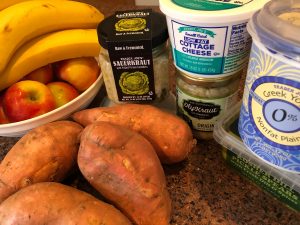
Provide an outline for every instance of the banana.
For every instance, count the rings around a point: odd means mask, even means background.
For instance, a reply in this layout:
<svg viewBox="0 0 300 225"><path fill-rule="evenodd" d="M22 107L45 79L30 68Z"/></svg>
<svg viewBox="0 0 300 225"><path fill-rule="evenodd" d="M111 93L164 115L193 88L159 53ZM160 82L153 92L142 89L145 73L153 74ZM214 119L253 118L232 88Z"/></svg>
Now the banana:
<svg viewBox="0 0 300 225"><path fill-rule="evenodd" d="M67 30L58 31L43 35L36 38L25 44L14 54L4 72L0 76L0 91L17 82L30 72L47 64L66 59L71 58L90 56L97 57L100 51L100 46L98 42L98 38L96 29L71 29Z"/></svg>
<svg viewBox="0 0 300 225"><path fill-rule="evenodd" d="M59 30L68 29L75 29L79 28L86 29L96 28L99 22L103 20L104 15L91 5L85 3L73 1L49 0L33 0L19 3L11 6L5 9L0 12L0 73L3 71L14 52L24 43L40 35Z"/></svg>
<svg viewBox="0 0 300 225"><path fill-rule="evenodd" d="M8 7L21 2L27 1L29 0L1 0L0 3L0 11Z"/></svg>

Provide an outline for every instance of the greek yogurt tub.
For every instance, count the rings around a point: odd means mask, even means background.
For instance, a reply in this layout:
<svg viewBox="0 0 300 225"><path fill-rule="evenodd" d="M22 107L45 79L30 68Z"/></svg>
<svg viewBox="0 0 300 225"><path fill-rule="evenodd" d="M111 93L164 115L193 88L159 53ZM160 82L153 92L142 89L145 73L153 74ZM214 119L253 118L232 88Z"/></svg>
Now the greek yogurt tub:
<svg viewBox="0 0 300 225"><path fill-rule="evenodd" d="M239 121L239 132L244 143L250 151L267 163L282 170L300 174L300 0L274 0L269 2L258 12L254 14L248 25L248 30L251 35L253 40L246 80L242 106Z"/></svg>
<svg viewBox="0 0 300 225"><path fill-rule="evenodd" d="M247 23L253 14L263 6L268 0L210 0L160 0L160 9L166 15L174 62L176 68L185 72L189 72L191 76L215 77L231 75L242 69L247 63L251 45L251 38L246 28Z"/></svg>

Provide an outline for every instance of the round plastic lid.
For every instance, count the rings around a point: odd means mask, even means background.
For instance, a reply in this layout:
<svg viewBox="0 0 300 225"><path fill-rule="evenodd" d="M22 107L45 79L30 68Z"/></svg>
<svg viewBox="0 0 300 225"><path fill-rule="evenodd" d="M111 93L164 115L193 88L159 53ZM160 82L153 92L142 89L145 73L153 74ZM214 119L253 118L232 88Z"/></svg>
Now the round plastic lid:
<svg viewBox="0 0 300 225"><path fill-rule="evenodd" d="M163 14L155 12L151 12L151 20L152 40L152 48L154 48L164 43L168 38L168 31L166 22L166 18ZM115 21L114 19L115 17L116 16L112 15L101 21L97 28L98 36L98 40L101 46L106 49L108 48L108 44L106 43L110 40L108 40L108 32L111 30L115 29Z"/></svg>
<svg viewBox="0 0 300 225"><path fill-rule="evenodd" d="M228 23L238 21L246 20L250 19L253 14L257 11L261 9L269 0L248 0L240 1L245 3L238 6L234 8L224 9L222 10L218 9L214 10L210 9L204 10L200 10L188 8L175 3L177 1L171 0L160 0L159 3L161 11L169 17L182 21L186 21L196 23L206 23L213 24L224 23ZM196 5L198 1L192 0L187 0L195 3L192 4ZM199 2L210 2L212 1L203 0Z"/></svg>
<svg viewBox="0 0 300 225"><path fill-rule="evenodd" d="M300 41L299 37L300 33L300 0L273 0L265 5L259 12L255 13L249 26L249 33L258 37L263 44L270 49L280 52L287 56L291 57L297 61L300 61Z"/></svg>

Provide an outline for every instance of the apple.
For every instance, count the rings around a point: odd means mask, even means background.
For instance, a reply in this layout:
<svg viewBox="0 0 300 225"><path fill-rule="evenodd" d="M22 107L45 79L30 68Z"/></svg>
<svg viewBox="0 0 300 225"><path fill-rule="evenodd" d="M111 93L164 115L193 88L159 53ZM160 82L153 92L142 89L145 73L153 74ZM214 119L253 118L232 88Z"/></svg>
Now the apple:
<svg viewBox="0 0 300 225"><path fill-rule="evenodd" d="M82 92L86 90L90 85L94 83L99 75L100 69L98 65L98 63L95 58L91 57L82 57L78 58L74 58L60 61L55 64L55 73L58 78L71 84L79 91Z"/></svg>
<svg viewBox="0 0 300 225"><path fill-rule="evenodd" d="M22 80L31 80L38 81L42 83L46 84L52 81L53 81L54 77L53 69L51 64L47 64L49 65L44 66L33 71L25 76Z"/></svg>
<svg viewBox="0 0 300 225"><path fill-rule="evenodd" d="M5 112L4 111L3 105L4 93L1 93L0 96L0 124L4 124L9 123L9 121L7 117Z"/></svg>
<svg viewBox="0 0 300 225"><path fill-rule="evenodd" d="M24 80L25 81L20 81L12 85L5 91L3 104L4 110L10 122L16 122L32 118L43 114L55 109L55 100L49 88L44 84L38 81Z"/></svg>
<svg viewBox="0 0 300 225"><path fill-rule="evenodd" d="M50 90L55 99L56 107L57 108L67 103L77 97L79 94L78 90L76 89L71 85L65 82L58 81L56 82L52 82L47 84L47 86Z"/></svg>

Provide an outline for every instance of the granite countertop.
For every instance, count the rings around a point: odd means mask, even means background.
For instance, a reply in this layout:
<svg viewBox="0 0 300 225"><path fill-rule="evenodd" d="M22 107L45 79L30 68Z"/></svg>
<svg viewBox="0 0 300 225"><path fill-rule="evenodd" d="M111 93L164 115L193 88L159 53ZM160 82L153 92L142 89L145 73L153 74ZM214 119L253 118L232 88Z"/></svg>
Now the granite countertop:
<svg viewBox="0 0 300 225"><path fill-rule="evenodd" d="M221 154L221 146L214 141L199 142L199 143L187 160L179 164L164 167L167 180L168 189L171 196L173 207L171 225L300 225L300 214L290 209L239 175L225 164ZM94 189L88 185L82 176L75 173L65 182L70 185L99 197ZM17 142L18 138L12 138L0 137L0 160L4 157L5 153Z"/></svg>
<svg viewBox="0 0 300 225"><path fill-rule="evenodd" d="M222 157L221 150L221 146L213 141L199 141L197 146L187 160L178 164L164 167L166 175L168 188L173 202L173 210L171 222L172 225L206 225L210 224L215 225L222 224L227 225L231 224L264 225L296 225L300 224L300 214L288 208L280 202L272 197L244 178L240 176L226 164ZM86 0L85 2L89 3L95 6L103 12L105 16L112 14L116 10L131 9L135 7L134 0ZM66 182L76 187L87 191L97 196L97 194L78 173L74 173ZM0 137L0 161L7 152L19 139L15 138ZM158 10L156 6L152 8Z"/></svg>

